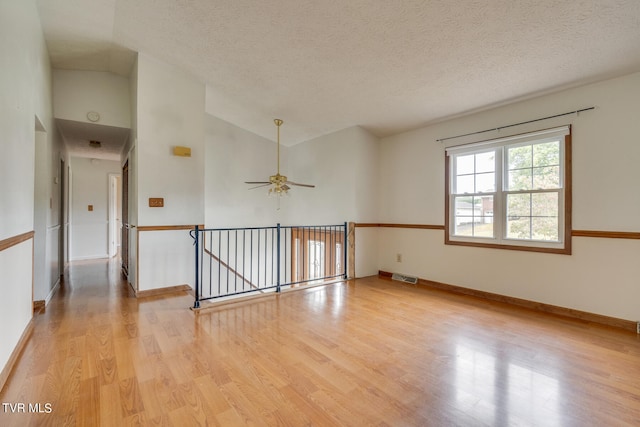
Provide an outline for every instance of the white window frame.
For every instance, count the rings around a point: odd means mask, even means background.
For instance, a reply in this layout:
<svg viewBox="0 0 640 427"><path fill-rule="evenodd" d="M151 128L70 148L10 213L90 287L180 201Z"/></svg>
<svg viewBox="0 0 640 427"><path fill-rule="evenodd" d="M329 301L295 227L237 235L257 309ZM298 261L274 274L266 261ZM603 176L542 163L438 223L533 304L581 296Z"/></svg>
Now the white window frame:
<svg viewBox="0 0 640 427"><path fill-rule="evenodd" d="M535 251L567 254L571 254L571 126L563 126L533 132L480 142L449 147L446 148L446 205L445 244ZM559 151L560 183L557 189L508 190L506 182L508 164L506 160L507 148L543 143L559 140ZM558 193L558 241L507 238L507 209L506 202L508 194L536 194L539 193ZM493 237L455 236L456 222L455 199L463 194L467 197L474 196L489 195L493 196ZM484 153L495 150L495 183L494 192L455 193L457 170L456 157Z"/></svg>

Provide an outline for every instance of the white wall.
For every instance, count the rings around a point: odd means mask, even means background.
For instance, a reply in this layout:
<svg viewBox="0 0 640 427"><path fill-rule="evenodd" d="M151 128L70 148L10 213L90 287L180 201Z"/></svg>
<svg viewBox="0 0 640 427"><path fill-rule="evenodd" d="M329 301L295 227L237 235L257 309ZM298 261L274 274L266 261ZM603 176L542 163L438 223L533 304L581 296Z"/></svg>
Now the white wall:
<svg viewBox="0 0 640 427"><path fill-rule="evenodd" d="M353 276L359 278L375 275L377 275L379 270L378 261L378 249L380 242L379 232L378 228L370 227L366 227L360 228L356 227L355 232L355 244L356 248L355 259L355 272L349 272L349 277Z"/></svg>
<svg viewBox="0 0 640 427"><path fill-rule="evenodd" d="M244 181L268 181L269 176L276 173L277 148L275 143L208 114L206 120L205 217L205 226L209 228L263 226L272 226L280 222L285 225L284 215L295 196L282 198L280 211L275 196L268 197L268 188L249 189L253 186L245 184ZM287 151L281 146L281 167L283 171L286 166Z"/></svg>
<svg viewBox="0 0 640 427"><path fill-rule="evenodd" d="M204 217L204 86L179 70L141 54L138 58L137 122L138 178L138 225L163 225L202 224ZM172 155L174 146L186 146L191 148L191 157L187 158ZM150 208L147 201L151 197L164 197L164 208Z"/></svg>
<svg viewBox="0 0 640 427"><path fill-rule="evenodd" d="M268 197L268 187L252 189L244 181L267 181L277 170L277 147L275 143L212 116L207 116L207 128L205 204L206 208L205 225L209 227L226 227L269 226L279 222L285 225L317 225L340 224L346 221L376 222L377 206L378 139L359 127L348 128L292 147L280 146L280 172L294 182L314 184L317 188L292 187L289 195L281 198L279 210L277 197ZM377 273L377 229L372 229L358 231L358 246L362 245L357 254L355 274L360 277ZM280 136L285 137L287 129L283 126Z"/></svg>
<svg viewBox="0 0 640 427"><path fill-rule="evenodd" d="M616 231L639 231L640 195L636 188L640 178L640 170L635 163L640 156L640 121L636 119L640 108L640 72L628 76L569 90L468 116L383 139L380 148L380 222L432 224L444 225L444 144L438 143L436 139L520 122L596 105L597 110L511 129L510 134L569 123L573 124L573 229ZM437 281L630 320L640 320L640 287L637 279L640 275L640 265L637 261L640 245L639 241L574 237L572 256L452 246L445 246L443 230L380 229L378 265L381 270L402 272ZM396 263L396 253L403 254L403 263ZM468 138L448 142L452 144L467 142ZM496 135L484 134L482 140Z"/></svg>
<svg viewBox="0 0 640 427"><path fill-rule="evenodd" d="M204 220L204 126L205 86L183 71L139 53L137 64L136 118L135 163L137 220L137 226L161 226L202 224ZM176 252L182 241L181 235L188 236L188 231L173 233L158 231L144 231L144 237L140 234L137 272L139 281L137 287L142 290L193 283L193 254L188 250ZM186 146L191 148L191 157L186 158L172 155L174 146ZM148 206L148 198L164 198L164 208L152 208ZM148 248L142 238L157 241L153 249L153 256L149 256ZM164 263L164 255L171 254L173 264ZM157 277L171 278L169 283L156 281ZM185 271L184 275L176 276L174 271ZM155 239L155 233L163 237Z"/></svg>
<svg viewBox="0 0 640 427"><path fill-rule="evenodd" d="M96 110L101 116L98 124L125 128L129 128L131 124L131 119L129 95L129 79L125 77L106 72L69 70L53 70L54 107L55 117L62 119L87 122L87 112Z"/></svg>
<svg viewBox="0 0 640 427"><path fill-rule="evenodd" d="M61 159L68 159L62 140L57 130L51 121L51 116L49 116L49 131L35 131L34 215L34 228L35 232L34 245L34 300L48 302L60 278L60 273L65 266L59 264L60 242L64 219L61 214L61 196L63 180L60 164Z"/></svg>
<svg viewBox="0 0 640 427"><path fill-rule="evenodd" d="M351 127L289 148L287 175L291 181L314 184L317 188L311 189L294 187L291 196L291 207L287 212L287 220L293 224L338 224L344 222L377 222L378 194L379 140L360 127ZM376 229L359 229L356 234L356 278L377 274L377 248L378 238Z"/></svg>
<svg viewBox="0 0 640 427"><path fill-rule="evenodd" d="M0 146L2 152L0 159L0 241L34 230L34 202L35 116L39 117L45 129L49 131L47 143L53 143L52 129L50 69L46 47L40 26L38 14L34 1L22 1L18 2L2 1L0 5L0 26L2 34L0 38L0 55L3 61L0 71ZM32 317L32 241L27 241L0 252L0 368L4 368L19 339Z"/></svg>
<svg viewBox="0 0 640 427"><path fill-rule="evenodd" d="M359 127L352 127L293 146L288 149L288 162L287 175L293 181L317 185L315 189L293 188L291 198L296 200L288 212L290 221L303 221L308 224L339 223L346 221L373 222L377 216L377 195L378 139Z"/></svg>
<svg viewBox="0 0 640 427"><path fill-rule="evenodd" d="M139 263L138 290L141 291L187 284L194 287L194 250L193 241L186 230L165 230L161 231L141 231L137 233L139 256Z"/></svg>
<svg viewBox="0 0 640 427"><path fill-rule="evenodd" d="M49 171L47 152L47 133L43 131L35 131L34 172L34 223L33 227L35 232L34 247L34 264L36 267L34 270L34 300L44 300L44 297L36 297L36 289L44 288L45 284L48 280L47 275L48 270L43 268L46 262L47 244L47 225L48 215L50 208L50 202L47 188Z"/></svg>
<svg viewBox="0 0 640 427"><path fill-rule="evenodd" d="M72 190L73 197L71 208L71 260L102 258L108 257L108 232L109 174L117 174L121 172L120 162L100 159L101 160L77 157L71 157L71 167L73 171ZM93 205L93 211L88 210L89 205Z"/></svg>

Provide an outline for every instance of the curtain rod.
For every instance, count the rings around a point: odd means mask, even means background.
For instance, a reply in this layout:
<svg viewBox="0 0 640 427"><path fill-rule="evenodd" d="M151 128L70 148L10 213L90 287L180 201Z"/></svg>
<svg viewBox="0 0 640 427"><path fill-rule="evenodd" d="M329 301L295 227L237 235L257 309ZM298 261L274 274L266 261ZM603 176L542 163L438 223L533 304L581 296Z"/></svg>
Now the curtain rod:
<svg viewBox="0 0 640 427"><path fill-rule="evenodd" d="M475 132L448 137L444 138L436 139L437 142L443 142L447 140L478 134L494 131L500 131L500 130L512 127L541 121L559 117L573 114L577 114L586 111L593 110L597 107L589 107L587 108L581 109L560 114L550 116L527 121L498 127Z"/></svg>

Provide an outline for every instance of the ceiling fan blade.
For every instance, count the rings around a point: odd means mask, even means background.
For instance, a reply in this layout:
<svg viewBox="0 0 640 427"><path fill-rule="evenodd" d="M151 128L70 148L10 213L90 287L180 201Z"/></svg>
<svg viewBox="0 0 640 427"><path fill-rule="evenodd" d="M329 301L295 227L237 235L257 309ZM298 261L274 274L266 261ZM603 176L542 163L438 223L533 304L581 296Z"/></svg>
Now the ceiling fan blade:
<svg viewBox="0 0 640 427"><path fill-rule="evenodd" d="M268 181L247 181L249 182L245 182L245 184L269 184L272 182Z"/></svg>
<svg viewBox="0 0 640 427"><path fill-rule="evenodd" d="M287 184L289 184L297 186L312 188L315 188L315 185L307 184L298 183L290 181L286 181Z"/></svg>
<svg viewBox="0 0 640 427"><path fill-rule="evenodd" d="M247 184L259 184L259 185L252 187L249 188L249 190L265 187L271 185L271 183L251 183L247 182Z"/></svg>

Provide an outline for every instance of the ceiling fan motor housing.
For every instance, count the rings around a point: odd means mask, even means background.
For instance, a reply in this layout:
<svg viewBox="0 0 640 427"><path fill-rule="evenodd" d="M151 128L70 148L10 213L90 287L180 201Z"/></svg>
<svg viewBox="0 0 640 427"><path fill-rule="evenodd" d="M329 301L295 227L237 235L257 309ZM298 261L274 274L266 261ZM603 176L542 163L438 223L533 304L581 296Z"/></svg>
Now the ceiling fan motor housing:
<svg viewBox="0 0 640 427"><path fill-rule="evenodd" d="M286 183L287 181L287 177L278 173L278 174L270 176L270 182L274 184L279 184L281 185Z"/></svg>

